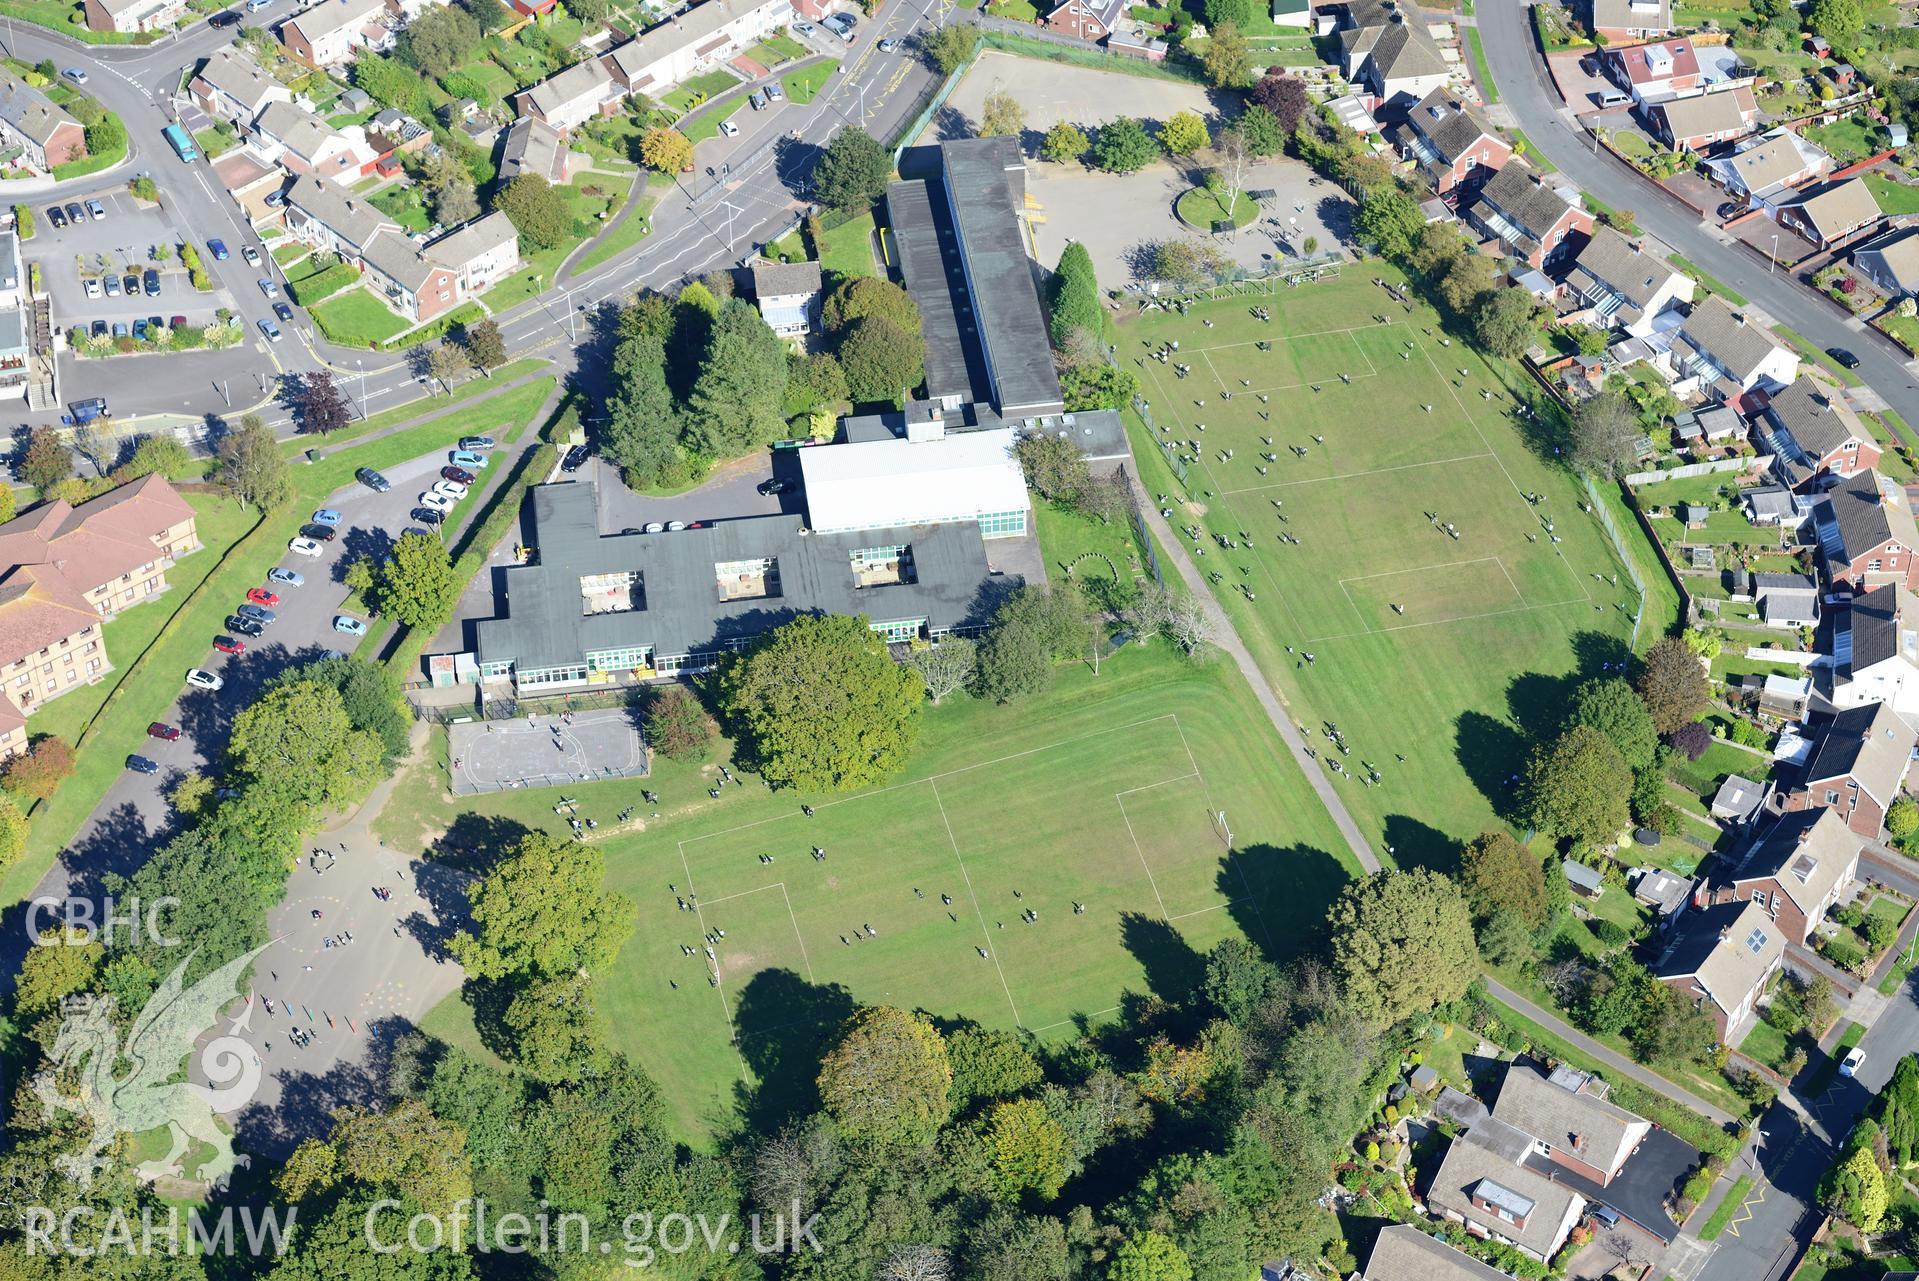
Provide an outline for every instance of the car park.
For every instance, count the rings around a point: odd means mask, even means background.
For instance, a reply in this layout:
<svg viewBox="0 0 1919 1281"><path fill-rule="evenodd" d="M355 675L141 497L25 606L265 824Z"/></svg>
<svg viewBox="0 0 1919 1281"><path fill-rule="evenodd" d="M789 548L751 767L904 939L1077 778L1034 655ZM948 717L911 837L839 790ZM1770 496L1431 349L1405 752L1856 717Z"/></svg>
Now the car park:
<svg viewBox="0 0 1919 1281"><path fill-rule="evenodd" d="M195 688L212 691L217 691L223 688L224 682L220 676L200 669L190 669L186 676L186 683Z"/></svg>
<svg viewBox="0 0 1919 1281"><path fill-rule="evenodd" d="M729 119L720 122L719 129L723 136L730 137L737 137L741 133L740 128Z"/></svg>
<svg viewBox="0 0 1919 1281"><path fill-rule="evenodd" d="M587 460L590 455L588 447L584 445L577 445L570 449L564 457L561 464L561 472L570 473L577 471Z"/></svg>
<svg viewBox="0 0 1919 1281"><path fill-rule="evenodd" d="M263 627L272 625L277 617L273 611L262 606L249 602L238 607L235 612L235 617L251 619Z"/></svg>
<svg viewBox="0 0 1919 1281"><path fill-rule="evenodd" d="M281 601L278 594L270 589L262 587L248 589L246 595L247 601L263 606L275 606Z"/></svg>
<svg viewBox="0 0 1919 1281"><path fill-rule="evenodd" d="M260 330L270 343L278 343L282 337L282 332L272 320L262 318L257 322Z"/></svg>
<svg viewBox="0 0 1919 1281"><path fill-rule="evenodd" d="M421 508L443 512L450 512L455 505L456 500L446 494L430 491L419 494L418 502Z"/></svg>
<svg viewBox="0 0 1919 1281"><path fill-rule="evenodd" d="M304 585L304 576L297 571L282 567L274 567L268 571L267 576L269 581L292 587L300 587Z"/></svg>
<svg viewBox="0 0 1919 1281"><path fill-rule="evenodd" d="M276 282L269 278L262 278L256 281L257 286L268 299L273 299L280 296L280 290Z"/></svg>
<svg viewBox="0 0 1919 1281"><path fill-rule="evenodd" d="M324 543L333 541L337 536L338 530L331 526L310 523L302 527L300 531L300 536Z"/></svg>
<svg viewBox="0 0 1919 1281"><path fill-rule="evenodd" d="M335 617L333 624L334 630L340 633L357 636L363 636L368 632L367 624L363 621L348 615L340 615Z"/></svg>
<svg viewBox="0 0 1919 1281"><path fill-rule="evenodd" d="M161 291L161 284L159 274L157 270L150 268L143 272L143 288L146 295L151 296L158 296Z"/></svg>
<svg viewBox="0 0 1919 1281"><path fill-rule="evenodd" d="M468 491L468 486L457 482L442 479L435 482L432 488L432 492L444 495L457 501L465 496Z"/></svg>
<svg viewBox="0 0 1919 1281"><path fill-rule="evenodd" d="M231 636L219 635L212 642L214 650L231 655L243 654L246 648L245 643Z"/></svg>
<svg viewBox="0 0 1919 1281"><path fill-rule="evenodd" d="M62 76L77 84L86 84L89 78L89 74L84 68L70 67L62 71Z"/></svg>
<svg viewBox="0 0 1919 1281"><path fill-rule="evenodd" d="M231 257L228 248L221 239L210 239L207 244L212 257L217 261L227 261Z"/></svg>
<svg viewBox="0 0 1919 1281"><path fill-rule="evenodd" d="M1835 363L1848 370L1856 369L1860 363L1859 358L1848 349L1837 347L1826 348L1826 353Z"/></svg>
<svg viewBox="0 0 1919 1281"><path fill-rule="evenodd" d="M293 309L283 301L276 301L272 306L275 316L283 323L291 323L294 319Z"/></svg>
<svg viewBox="0 0 1919 1281"><path fill-rule="evenodd" d="M763 496L770 496L784 493L793 488L793 482L786 479L774 478L762 482L756 487L759 494Z"/></svg>
<svg viewBox="0 0 1919 1281"><path fill-rule="evenodd" d="M238 614L232 614L225 619L223 625L227 631L253 638L263 636L265 626L257 620Z"/></svg>
<svg viewBox="0 0 1919 1281"><path fill-rule="evenodd" d="M106 219L106 210L102 202L97 199L91 199L85 202L85 206L92 220L97 221L102 221Z"/></svg>
<svg viewBox="0 0 1919 1281"><path fill-rule="evenodd" d="M390 483L383 475L371 468L363 467L356 471L356 478L361 484L378 493L386 493L390 488Z"/></svg>
<svg viewBox="0 0 1919 1281"><path fill-rule="evenodd" d="M84 281L84 292L86 297L90 299L99 299L103 293L103 287L101 282L98 278L90 277Z"/></svg>
<svg viewBox="0 0 1919 1281"><path fill-rule="evenodd" d="M340 512L336 510L323 508L314 512L310 519L315 523L333 526L337 526L341 524L344 518Z"/></svg>
<svg viewBox="0 0 1919 1281"><path fill-rule="evenodd" d="M156 775L160 768L158 763L147 757L137 754L130 754L126 759L126 765L129 770L149 775Z"/></svg>
<svg viewBox="0 0 1919 1281"><path fill-rule="evenodd" d="M494 449L496 445L494 438L487 436L468 436L460 439L457 447L462 450L483 451Z"/></svg>
<svg viewBox="0 0 1919 1281"><path fill-rule="evenodd" d="M450 465L442 467L440 472L441 478L467 485L472 484L476 478L473 473L459 467Z"/></svg>
<svg viewBox="0 0 1919 1281"><path fill-rule="evenodd" d="M181 731L178 727L161 722L155 722L148 725L147 736L168 742L177 741L181 736Z"/></svg>
<svg viewBox="0 0 1919 1281"><path fill-rule="evenodd" d="M289 542L289 551L295 554L310 557L318 557L323 554L324 548L320 542L306 537L296 537Z"/></svg>
<svg viewBox="0 0 1919 1281"><path fill-rule="evenodd" d="M472 469L483 468L486 464L487 460L485 456L466 449L457 449L450 452L449 459L451 464Z"/></svg>
<svg viewBox="0 0 1919 1281"><path fill-rule="evenodd" d="M245 245L242 249L242 255L245 261L250 265L257 267L261 264L261 256L257 248L251 245Z"/></svg>

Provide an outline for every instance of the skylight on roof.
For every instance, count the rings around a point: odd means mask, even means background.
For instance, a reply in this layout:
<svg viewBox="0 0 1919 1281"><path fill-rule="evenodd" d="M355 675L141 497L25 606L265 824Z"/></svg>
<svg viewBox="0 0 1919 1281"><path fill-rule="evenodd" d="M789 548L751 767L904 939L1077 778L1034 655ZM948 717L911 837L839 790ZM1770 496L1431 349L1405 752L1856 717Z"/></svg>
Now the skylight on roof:
<svg viewBox="0 0 1919 1281"><path fill-rule="evenodd" d="M1762 928L1754 928L1746 940L1746 945L1754 955L1758 955L1763 951L1768 936Z"/></svg>

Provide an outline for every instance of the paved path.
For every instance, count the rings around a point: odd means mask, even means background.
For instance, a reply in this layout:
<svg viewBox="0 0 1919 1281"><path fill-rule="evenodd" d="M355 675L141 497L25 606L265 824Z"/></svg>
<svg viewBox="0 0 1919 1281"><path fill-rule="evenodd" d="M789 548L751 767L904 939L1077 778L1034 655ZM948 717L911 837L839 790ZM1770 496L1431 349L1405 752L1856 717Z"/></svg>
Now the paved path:
<svg viewBox="0 0 1919 1281"><path fill-rule="evenodd" d="M1233 658L1263 708L1347 842L1358 862L1369 874L1381 871L1381 865L1318 762L1306 755L1306 745L1291 714L1237 634L1182 543L1136 477L1129 474L1135 497L1150 529L1193 597L1201 604L1212 627L1216 643Z"/></svg>
<svg viewBox="0 0 1919 1281"><path fill-rule="evenodd" d="M1660 1075L1634 1062L1573 1028L1554 1013L1546 1010L1507 988L1489 976L1484 979L1488 992L1496 999L1565 1040L1599 1063L1722 1125L1732 1124L1734 1118L1722 1109L1716 1107Z"/></svg>

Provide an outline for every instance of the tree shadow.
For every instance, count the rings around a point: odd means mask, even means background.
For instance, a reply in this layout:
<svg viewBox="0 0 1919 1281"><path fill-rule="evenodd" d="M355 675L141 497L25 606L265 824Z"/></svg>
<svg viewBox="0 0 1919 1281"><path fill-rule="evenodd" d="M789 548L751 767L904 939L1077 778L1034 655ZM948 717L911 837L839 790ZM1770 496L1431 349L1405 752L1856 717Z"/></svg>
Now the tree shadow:
<svg viewBox="0 0 1919 1281"><path fill-rule="evenodd" d="M1560 675L1530 672L1518 674L1508 683L1506 695L1508 715L1528 742L1535 745L1546 743L1557 737L1565 727L1573 692L1583 681L1583 675L1576 671Z"/></svg>
<svg viewBox="0 0 1919 1281"><path fill-rule="evenodd" d="M1456 874L1460 862L1461 846L1455 838L1411 816L1396 813L1387 817L1385 827L1385 842L1390 848L1390 860L1402 868L1422 867L1449 875Z"/></svg>
<svg viewBox="0 0 1919 1281"><path fill-rule="evenodd" d="M1522 772L1529 743L1516 727L1479 711L1466 711L1455 720L1455 756L1471 781L1502 818L1509 818L1516 812L1518 801L1518 779Z"/></svg>
<svg viewBox="0 0 1919 1281"><path fill-rule="evenodd" d="M422 873L434 866L449 868L469 876L484 876L532 830L517 819L462 811L434 844L424 851L427 861L416 870Z"/></svg>
<svg viewBox="0 0 1919 1281"><path fill-rule="evenodd" d="M389 1060L394 1043L413 1030L408 1021L389 1016L363 1026L359 1039L365 1046L359 1061L336 1063L321 1074L310 1073L297 1066L296 1051L281 1028L274 1027L275 1048L265 1056L266 1069L280 1080L279 1097L271 1106L257 1102L249 1104L231 1118L237 1144L250 1153L276 1162L284 1159L302 1140L325 1136L332 1127L334 1110L355 1106L378 1108L387 1102L380 1065ZM344 1027L328 1028L323 1020L311 1031L322 1040L341 1040L353 1036Z"/></svg>
<svg viewBox="0 0 1919 1281"><path fill-rule="evenodd" d="M1120 915L1122 945L1140 962L1153 995L1170 1004L1181 1004L1199 987L1205 976L1205 958L1191 947L1172 924L1164 919L1129 911Z"/></svg>
<svg viewBox="0 0 1919 1281"><path fill-rule="evenodd" d="M1268 960L1280 966L1313 949L1318 944L1327 910L1353 874L1329 852L1303 844L1284 848L1258 842L1235 850L1221 861L1215 882L1218 892L1228 900L1227 909L1243 934L1264 952Z"/></svg>
<svg viewBox="0 0 1919 1281"><path fill-rule="evenodd" d="M755 1133L771 1133L787 1121L810 1115L820 1107L816 1080L822 1058L836 1039L839 1028L857 1009L851 993L840 984L812 984L790 970L779 968L758 971L742 989L732 1012L736 1043L754 1079L736 1086L736 1097L742 1121Z"/></svg>
<svg viewBox="0 0 1919 1281"><path fill-rule="evenodd" d="M393 535L378 527L354 525L345 529L341 538L341 553L330 568L333 581L344 583L349 568L354 562L363 559L377 563L389 557L397 543Z"/></svg>

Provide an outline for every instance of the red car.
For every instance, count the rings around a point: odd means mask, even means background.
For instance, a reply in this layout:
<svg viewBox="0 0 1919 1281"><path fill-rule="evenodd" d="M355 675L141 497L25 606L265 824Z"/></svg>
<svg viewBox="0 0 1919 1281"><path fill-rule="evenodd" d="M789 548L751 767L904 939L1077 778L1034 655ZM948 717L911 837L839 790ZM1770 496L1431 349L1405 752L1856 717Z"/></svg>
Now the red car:
<svg viewBox="0 0 1919 1281"><path fill-rule="evenodd" d="M466 485L472 485L476 478L472 472L457 466L449 465L442 468L440 474L442 478Z"/></svg>
<svg viewBox="0 0 1919 1281"><path fill-rule="evenodd" d="M221 635L214 638L213 647L218 651L233 655L243 654L246 649L245 642L231 636Z"/></svg>
<svg viewBox="0 0 1919 1281"><path fill-rule="evenodd" d="M172 742L178 740L181 736L181 729L158 721L149 725L147 732L149 736L164 741Z"/></svg>
<svg viewBox="0 0 1919 1281"><path fill-rule="evenodd" d="M256 587L245 593L248 601L261 606L271 607L279 604L280 598L277 593L263 587Z"/></svg>

